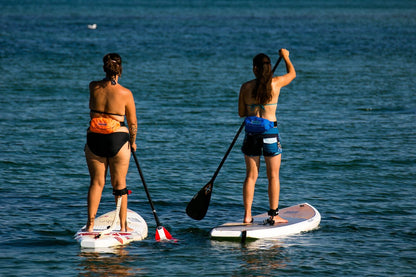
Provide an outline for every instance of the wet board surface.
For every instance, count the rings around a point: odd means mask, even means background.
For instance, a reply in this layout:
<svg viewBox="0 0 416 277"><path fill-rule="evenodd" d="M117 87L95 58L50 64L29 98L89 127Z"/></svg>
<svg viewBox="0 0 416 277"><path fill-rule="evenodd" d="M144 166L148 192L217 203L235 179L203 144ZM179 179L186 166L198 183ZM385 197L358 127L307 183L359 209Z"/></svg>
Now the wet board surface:
<svg viewBox="0 0 416 277"><path fill-rule="evenodd" d="M127 217L128 227L134 230L131 232L120 232L119 218L117 215L117 222L114 230L107 234L103 234L98 238L95 237L114 223L113 222L116 210L106 213L95 219L94 230L93 232L87 232L81 231L86 227L84 226L75 234L75 238L82 248L103 248L114 247L127 244L134 241L142 240L147 237L148 231L147 223L145 221L139 214L131 210L127 210Z"/></svg>
<svg viewBox="0 0 416 277"><path fill-rule="evenodd" d="M312 230L317 228L321 220L321 216L317 209L307 203L303 203L279 210L279 215L283 218L288 220L288 223L276 223L273 225L263 223L270 217L266 213L260 214L253 217L253 223L242 223L243 219L239 222L228 222L216 227L211 230L211 238L218 238L228 239L247 238L257 239L266 238L275 238L282 237Z"/></svg>

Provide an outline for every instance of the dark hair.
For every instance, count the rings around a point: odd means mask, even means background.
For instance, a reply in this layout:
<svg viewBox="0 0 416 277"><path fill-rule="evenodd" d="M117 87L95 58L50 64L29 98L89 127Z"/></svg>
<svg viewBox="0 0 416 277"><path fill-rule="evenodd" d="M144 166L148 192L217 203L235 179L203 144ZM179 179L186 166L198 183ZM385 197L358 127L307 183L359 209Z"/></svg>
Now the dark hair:
<svg viewBox="0 0 416 277"><path fill-rule="evenodd" d="M254 71L256 78L256 85L252 93L253 98L257 100L259 104L265 104L272 99L272 86L271 88L272 75L271 60L266 54L260 53L253 58L253 67L258 68Z"/></svg>
<svg viewBox="0 0 416 277"><path fill-rule="evenodd" d="M122 61L120 55L116 53L108 53L110 54L106 54L103 58L103 68L106 73L111 79L111 80L115 80L115 76L120 76L122 72Z"/></svg>

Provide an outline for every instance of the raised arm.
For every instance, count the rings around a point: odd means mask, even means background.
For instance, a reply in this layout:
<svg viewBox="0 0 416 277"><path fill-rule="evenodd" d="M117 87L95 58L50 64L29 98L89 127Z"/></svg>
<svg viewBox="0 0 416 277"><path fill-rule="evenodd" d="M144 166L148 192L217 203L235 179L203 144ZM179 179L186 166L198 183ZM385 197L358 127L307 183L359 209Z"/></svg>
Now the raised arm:
<svg viewBox="0 0 416 277"><path fill-rule="evenodd" d="M280 49L279 54L284 60L286 64L286 66L287 74L280 76L275 77L277 81L277 85L280 87L283 87L291 83L292 80L296 78L296 72L294 67L289 57L289 51L285 49Z"/></svg>

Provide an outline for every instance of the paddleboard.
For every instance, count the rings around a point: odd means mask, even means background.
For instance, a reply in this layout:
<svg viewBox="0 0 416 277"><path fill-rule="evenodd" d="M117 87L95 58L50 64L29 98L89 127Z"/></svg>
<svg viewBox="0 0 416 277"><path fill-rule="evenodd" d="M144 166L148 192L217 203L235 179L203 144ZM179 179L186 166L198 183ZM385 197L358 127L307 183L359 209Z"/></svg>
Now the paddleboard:
<svg viewBox="0 0 416 277"><path fill-rule="evenodd" d="M117 209L107 213L95 219L94 229L93 232L86 232L82 230L87 226L82 227L75 235L75 239L79 242L82 248L105 248L114 247L127 244L134 241L142 240L147 237L148 231L147 223L145 221L141 216L128 208L127 217L128 227L134 230L130 232L120 232L120 225L118 216L113 230L108 233L101 233L109 228L113 223L116 214L118 214ZM101 235L97 237L100 233Z"/></svg>
<svg viewBox="0 0 416 277"><path fill-rule="evenodd" d="M212 238L223 239L239 239L244 240L247 238L257 239L266 238L277 238L291 235L312 230L317 228L321 220L321 216L317 209L307 203L305 203L285 208L279 210L279 215L283 218L288 220L288 223L275 223L273 226L265 222L269 217L267 213L260 214L253 217L253 223L242 223L243 219L239 222L229 222L213 228L210 233Z"/></svg>

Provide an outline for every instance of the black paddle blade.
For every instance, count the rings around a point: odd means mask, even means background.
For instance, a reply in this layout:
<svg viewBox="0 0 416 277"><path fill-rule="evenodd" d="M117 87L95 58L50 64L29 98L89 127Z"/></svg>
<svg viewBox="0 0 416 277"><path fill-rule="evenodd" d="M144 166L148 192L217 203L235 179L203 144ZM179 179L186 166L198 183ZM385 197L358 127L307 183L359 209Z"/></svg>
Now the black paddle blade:
<svg viewBox="0 0 416 277"><path fill-rule="evenodd" d="M207 212L209 205L213 186L213 182L210 181L196 194L194 196L188 204L186 210L187 215L192 218L196 220L200 220L204 218Z"/></svg>

